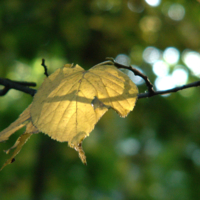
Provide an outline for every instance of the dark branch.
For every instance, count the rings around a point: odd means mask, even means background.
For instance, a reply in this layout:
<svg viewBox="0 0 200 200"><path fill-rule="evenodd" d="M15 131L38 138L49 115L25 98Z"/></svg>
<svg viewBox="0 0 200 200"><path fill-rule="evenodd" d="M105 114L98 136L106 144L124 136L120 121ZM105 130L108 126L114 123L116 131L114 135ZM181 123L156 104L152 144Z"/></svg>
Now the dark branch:
<svg viewBox="0 0 200 200"><path fill-rule="evenodd" d="M160 95L172 93L185 89L193 87L197 87L200 86L200 81L195 82L185 85L181 86L166 90L160 91L154 91L153 86L153 85L150 81L147 76L143 74L138 70L130 66L126 66L118 63L112 58L106 58L106 59L111 61L117 68L120 68L127 69L131 71L136 75L141 77L145 82L148 89L148 92L144 93L138 94L138 99L142 98L146 98L158 95Z"/></svg>
<svg viewBox="0 0 200 200"><path fill-rule="evenodd" d="M12 81L13 83L20 84L20 85L30 87L30 86L35 87L37 86L36 83L32 82L20 81L13 81L12 79ZM7 80L11 81L11 80L7 79Z"/></svg>
<svg viewBox="0 0 200 200"><path fill-rule="evenodd" d="M127 69L133 72L134 74L143 78L147 86L148 90L148 92L138 94L138 99L151 97L153 96L167 94L172 93L185 89L193 87L197 87L200 86L200 81L195 82L185 85L173 88L168 90L158 91L154 91L153 89L153 85L150 81L147 76L143 74L139 71L135 69L130 66L126 66L115 62L113 58L107 58L118 68L120 68ZM28 87L31 86L36 86L36 84L32 82L14 81L7 79L0 78L0 85L2 85L5 87L4 88L0 90L0 96L2 96L6 94L10 89L14 89L31 95L32 97L38 91L36 90ZM42 66L44 66L45 70L45 75L48 76L46 64L45 66L45 61L43 58L42 62Z"/></svg>
<svg viewBox="0 0 200 200"><path fill-rule="evenodd" d="M47 66L45 64L45 59L42 59L42 63L41 64L44 68L45 72L43 73L47 76L46 77L50 76L48 74Z"/></svg>
<svg viewBox="0 0 200 200"><path fill-rule="evenodd" d="M5 87L1 90L0 91L0 96L4 96L9 90L11 88L7 87Z"/></svg>
<svg viewBox="0 0 200 200"><path fill-rule="evenodd" d="M138 95L138 99L143 98L151 97L156 95L160 95L172 93L185 89L193 87L197 87L200 86L200 81L198 81L185 85L181 86L166 90L160 91L154 91L154 93L148 93L150 92L144 93L142 93Z"/></svg>
<svg viewBox="0 0 200 200"><path fill-rule="evenodd" d="M23 82L17 81L13 81L8 79L0 78L0 85L6 86L4 88L0 90L0 96L2 96L6 94L10 89L13 89L24 92L25 93L29 94L33 97L36 92L36 90L28 87L30 86L34 86L32 87L36 86L36 84L32 82L27 82L21 81Z"/></svg>

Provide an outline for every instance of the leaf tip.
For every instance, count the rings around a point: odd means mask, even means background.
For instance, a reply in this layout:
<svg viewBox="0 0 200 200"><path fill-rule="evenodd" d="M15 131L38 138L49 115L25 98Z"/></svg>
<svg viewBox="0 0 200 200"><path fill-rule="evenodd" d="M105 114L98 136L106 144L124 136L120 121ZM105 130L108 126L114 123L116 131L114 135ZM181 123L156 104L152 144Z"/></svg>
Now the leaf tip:
<svg viewBox="0 0 200 200"><path fill-rule="evenodd" d="M77 152L78 150L79 157L84 165L87 165L86 157L82 147L82 143L79 143L77 147L75 148Z"/></svg>
<svg viewBox="0 0 200 200"><path fill-rule="evenodd" d="M78 153L79 157L84 165L87 165L86 157L82 147L82 142L78 143L78 145L76 145L72 144L74 145L70 144L69 146L75 149Z"/></svg>

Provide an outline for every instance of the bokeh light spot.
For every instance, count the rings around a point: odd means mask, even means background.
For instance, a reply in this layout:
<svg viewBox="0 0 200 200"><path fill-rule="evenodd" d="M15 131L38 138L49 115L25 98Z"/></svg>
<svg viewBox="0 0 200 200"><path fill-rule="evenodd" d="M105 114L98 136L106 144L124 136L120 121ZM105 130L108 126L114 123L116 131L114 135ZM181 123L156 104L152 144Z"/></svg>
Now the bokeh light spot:
<svg viewBox="0 0 200 200"><path fill-rule="evenodd" d="M200 166L200 149L196 149L193 153L192 156L192 160L196 165Z"/></svg>
<svg viewBox="0 0 200 200"><path fill-rule="evenodd" d="M184 62L195 76L200 76L200 55L199 53L194 51L189 51L187 50L184 52L183 53L182 59Z"/></svg>
<svg viewBox="0 0 200 200"><path fill-rule="evenodd" d="M144 10L144 6L139 2L131 0L129 0L127 4L128 8L133 12L140 13Z"/></svg>
<svg viewBox="0 0 200 200"><path fill-rule="evenodd" d="M117 55L117 57L115 59L116 62L124 65L129 65L130 63L130 58L125 54L121 54Z"/></svg>
<svg viewBox="0 0 200 200"><path fill-rule="evenodd" d="M158 61L153 64L153 70L154 74L160 77L164 77L164 76L168 75L169 71L169 65L165 62L161 60Z"/></svg>
<svg viewBox="0 0 200 200"><path fill-rule="evenodd" d="M150 64L152 64L156 62L161 56L161 52L159 51L160 50L154 47L147 47L143 52L143 58L145 61L146 62Z"/></svg>
<svg viewBox="0 0 200 200"><path fill-rule="evenodd" d="M173 47L169 47L165 49L163 53L163 57L164 59L167 63L172 65L177 63L179 60L180 55L179 50Z"/></svg>
<svg viewBox="0 0 200 200"><path fill-rule="evenodd" d="M161 77L157 77L155 81L155 85L158 91L159 90L167 90L175 87L175 85L174 80L172 76L168 75L169 76Z"/></svg>
<svg viewBox="0 0 200 200"><path fill-rule="evenodd" d="M162 24L160 19L158 17L152 16L147 16L143 17L140 21L139 25L142 31L145 32L156 32L160 30Z"/></svg>
<svg viewBox="0 0 200 200"><path fill-rule="evenodd" d="M177 86L178 86L182 85L186 83L188 79L188 74L186 70L182 68L177 68L179 69L175 69L172 74L172 77L176 85Z"/></svg>
<svg viewBox="0 0 200 200"><path fill-rule="evenodd" d="M162 0L145 0L145 2L151 6L155 7L159 5L160 5L161 1Z"/></svg>
<svg viewBox="0 0 200 200"><path fill-rule="evenodd" d="M183 19L185 15L185 11L184 7L180 4L173 4L169 7L168 14L168 15L172 20L179 21Z"/></svg>
<svg viewBox="0 0 200 200"><path fill-rule="evenodd" d="M135 155L139 152L141 144L140 146L140 144L138 140L131 138L127 138L129 139L126 139L122 141L117 145L117 149L119 150L116 150L120 153L121 152L122 154L130 156Z"/></svg>
<svg viewBox="0 0 200 200"><path fill-rule="evenodd" d="M97 3L98 7L102 10L108 10L112 9L113 5L113 2L112 1L102 0L101 1L97 1Z"/></svg>

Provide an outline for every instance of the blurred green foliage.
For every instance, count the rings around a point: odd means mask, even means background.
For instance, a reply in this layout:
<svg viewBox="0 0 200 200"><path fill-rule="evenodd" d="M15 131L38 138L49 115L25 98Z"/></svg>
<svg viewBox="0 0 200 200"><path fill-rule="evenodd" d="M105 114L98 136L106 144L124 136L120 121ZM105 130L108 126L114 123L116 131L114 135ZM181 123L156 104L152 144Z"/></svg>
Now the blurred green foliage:
<svg viewBox="0 0 200 200"><path fill-rule="evenodd" d="M143 200L188 200L199 199L200 193L200 138L199 134L200 126L200 97L199 88L193 88L166 96L157 96L147 99L139 99L135 108L125 119L120 118L115 112L110 111L100 120L95 129L83 144L87 158L88 165L84 166L79 159L77 153L68 147L66 143L59 143L42 134L33 135L16 158L15 162L1 171L0 186L0 199L19 200L28 199L47 200L63 200L67 199L78 200L122 200L126 199ZM170 0L162 0L158 6L152 6L142 0L81 0L34 1L16 0L0 0L0 76L14 80L35 81L39 86L45 77L41 62L45 57L50 73L67 63L77 63L87 69L100 62L104 61L106 57L122 58L123 62L137 66L149 77L151 81L156 83L157 74L153 72L153 64L145 61L144 52L147 47L154 47L162 53L167 47L174 47L179 51L180 57L176 64L169 64L169 74L180 65L186 70L188 77L187 82L198 80L200 76L189 68L182 59L184 51L192 51L198 53L200 49L200 5L198 1ZM32 102L32 97L13 90L0 98L0 131L5 128ZM0 145L2 166L8 155L3 154L3 149L7 149L12 145L22 130L11 137L9 141ZM147 89L142 83L139 87L141 93ZM196 69L200 68L198 61Z"/></svg>

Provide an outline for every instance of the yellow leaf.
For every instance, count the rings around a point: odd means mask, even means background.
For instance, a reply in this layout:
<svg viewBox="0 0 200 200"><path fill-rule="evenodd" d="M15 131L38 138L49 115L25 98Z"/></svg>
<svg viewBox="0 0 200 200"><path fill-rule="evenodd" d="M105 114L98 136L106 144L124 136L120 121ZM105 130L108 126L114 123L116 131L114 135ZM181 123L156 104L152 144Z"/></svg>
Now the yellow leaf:
<svg viewBox="0 0 200 200"><path fill-rule="evenodd" d="M61 142L68 142L69 146L77 150L82 161L82 162L86 164L86 159L81 144L83 139L88 136L93 129L95 125L105 112L110 108L114 109L121 117L125 117L134 107L137 98L138 90L135 84L130 80L128 76L115 67L112 62L108 61L97 65L87 71L86 71L78 65L68 64L57 70L52 74L46 78L34 97L31 108L31 119L34 125L38 130L48 134L52 138Z"/></svg>
<svg viewBox="0 0 200 200"><path fill-rule="evenodd" d="M14 146L7 150L6 153L9 153L11 149L16 148L11 157L3 166L2 169L8 164L12 163L15 157L19 152L31 134L41 131L55 139L61 142L68 142L69 146L75 149L79 154L79 156L83 163L86 164L86 158L82 146L83 139L89 135L98 121L109 108L114 109L121 117L125 117L134 107L138 94L138 90L135 84L130 80L128 76L117 69L111 61L106 61L108 62L101 63L86 71L78 65L68 64L57 70L51 75L46 78L36 94L35 95L32 104L20 115L18 119L7 128L0 133L0 142L6 140L16 131L26 125L26 132L19 137Z"/></svg>

